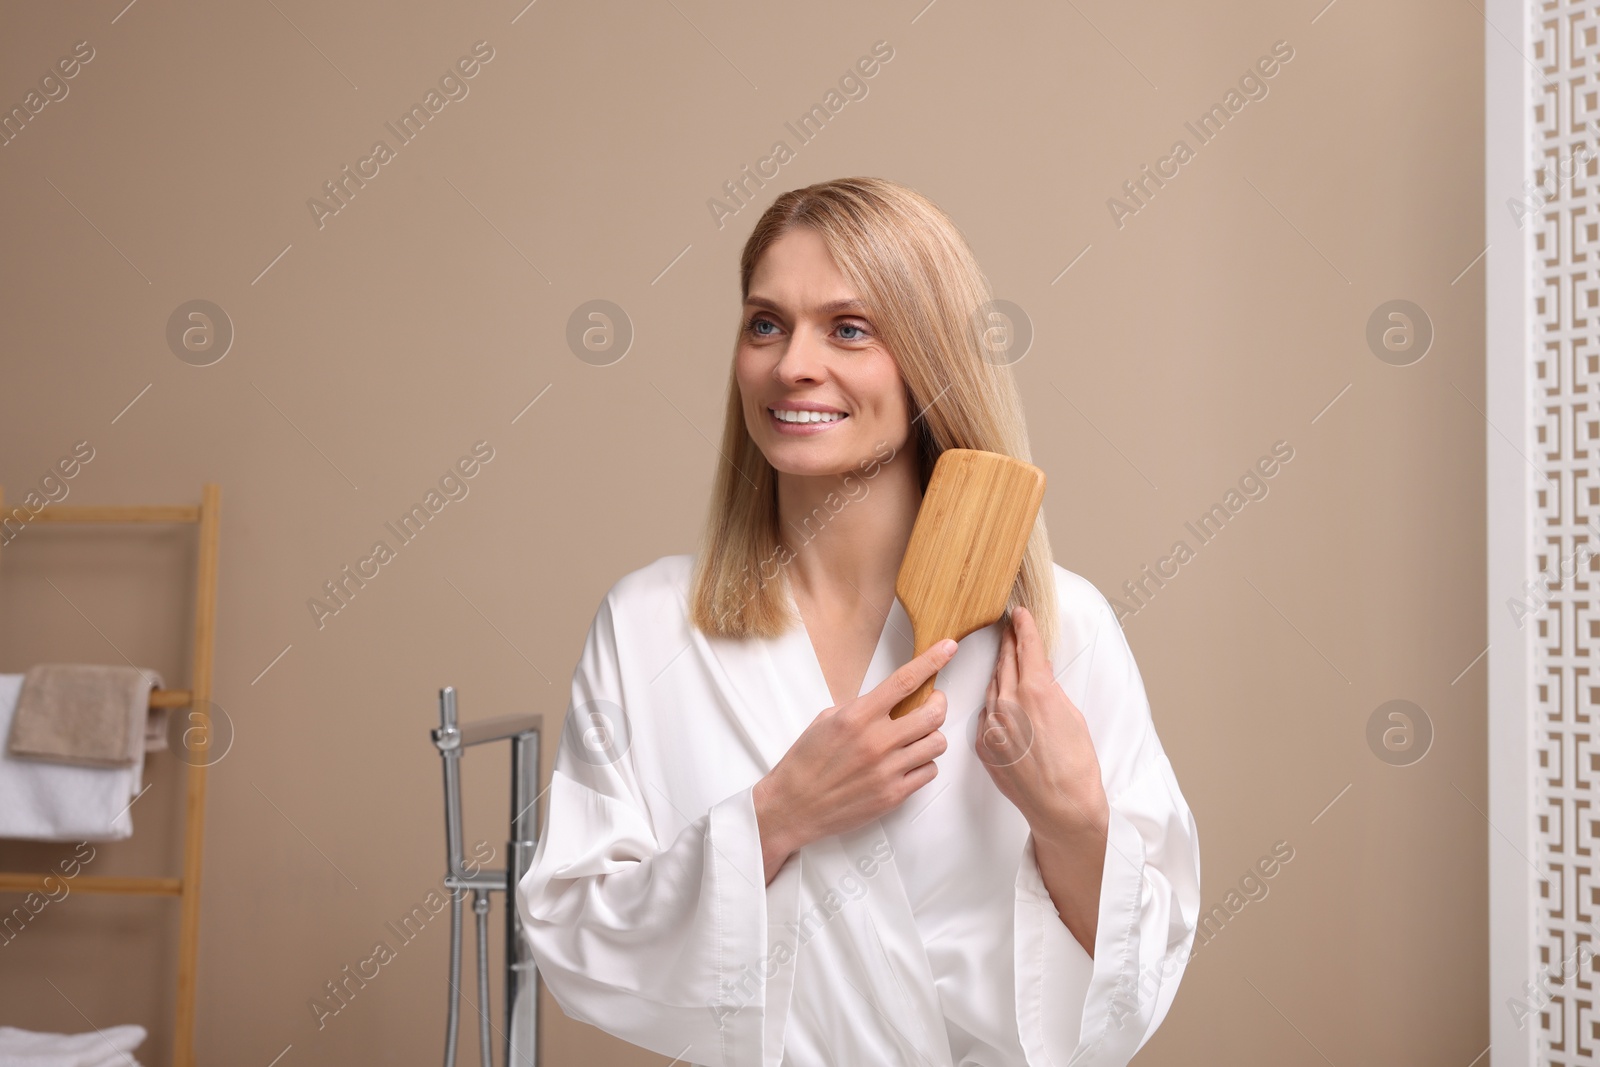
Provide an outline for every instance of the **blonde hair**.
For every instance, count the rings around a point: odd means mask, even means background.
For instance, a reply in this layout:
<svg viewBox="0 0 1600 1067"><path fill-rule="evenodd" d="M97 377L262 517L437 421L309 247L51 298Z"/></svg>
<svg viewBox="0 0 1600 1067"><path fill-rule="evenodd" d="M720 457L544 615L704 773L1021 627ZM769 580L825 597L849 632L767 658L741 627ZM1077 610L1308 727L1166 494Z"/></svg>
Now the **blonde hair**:
<svg viewBox="0 0 1600 1067"><path fill-rule="evenodd" d="M1010 366L986 357L980 314L991 298L990 286L958 228L939 207L909 187L884 179L856 176L828 181L781 194L760 217L744 246L740 260L741 302L748 296L753 271L766 249L791 229L806 226L820 235L838 268L866 306L869 320L896 361L906 388L908 411L917 412L908 444L915 449L920 487L925 490L937 456L947 448L981 449L1031 462L1022 405ZM799 620L789 608L785 565L793 554L778 526L776 473L747 431L736 374L730 370L720 461L695 564L690 600L690 621L705 634L724 637L778 637ZM1048 656L1059 632L1052 559L1042 509L1029 539L1007 609L1025 605L1034 616Z"/></svg>

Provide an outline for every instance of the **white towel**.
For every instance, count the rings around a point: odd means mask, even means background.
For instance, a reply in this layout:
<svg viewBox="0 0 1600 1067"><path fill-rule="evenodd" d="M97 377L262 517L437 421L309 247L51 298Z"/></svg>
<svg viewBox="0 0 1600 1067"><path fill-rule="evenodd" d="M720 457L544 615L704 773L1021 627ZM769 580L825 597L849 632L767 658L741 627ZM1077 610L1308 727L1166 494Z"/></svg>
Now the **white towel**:
<svg viewBox="0 0 1600 1067"><path fill-rule="evenodd" d="M0 744L0 837L74 842L126 839L132 834L131 803L142 787L144 752L141 745L133 767L95 768L11 757ZM7 737L25 675L0 673L0 738Z"/></svg>
<svg viewBox="0 0 1600 1067"><path fill-rule="evenodd" d="M0 1025L0 1067L130 1067L139 1067L138 1062L130 1053L146 1040L147 1032L142 1026L128 1024L77 1034L62 1034L34 1032Z"/></svg>

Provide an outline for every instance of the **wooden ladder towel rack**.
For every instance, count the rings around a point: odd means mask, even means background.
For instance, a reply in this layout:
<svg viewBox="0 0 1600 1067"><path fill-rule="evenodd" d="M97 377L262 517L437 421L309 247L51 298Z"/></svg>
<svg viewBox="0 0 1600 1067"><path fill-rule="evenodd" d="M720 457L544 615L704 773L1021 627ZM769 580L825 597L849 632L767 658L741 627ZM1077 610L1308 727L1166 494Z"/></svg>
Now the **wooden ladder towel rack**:
<svg viewBox="0 0 1600 1067"><path fill-rule="evenodd" d="M212 735L209 713L212 683L219 533L220 487L214 483L203 484L200 505L44 506L27 523L192 523L198 525L198 553L192 657L192 681L190 690L156 689L151 692L150 708L186 709L191 725L184 735L199 740L187 745L183 859L181 878L81 876L72 879L74 892L145 896L173 896L180 899L180 920L173 1062L176 1067L194 1067L195 1008L207 754ZM46 873L0 873L0 894L45 890ZM0 486L0 523L6 521L3 486Z"/></svg>

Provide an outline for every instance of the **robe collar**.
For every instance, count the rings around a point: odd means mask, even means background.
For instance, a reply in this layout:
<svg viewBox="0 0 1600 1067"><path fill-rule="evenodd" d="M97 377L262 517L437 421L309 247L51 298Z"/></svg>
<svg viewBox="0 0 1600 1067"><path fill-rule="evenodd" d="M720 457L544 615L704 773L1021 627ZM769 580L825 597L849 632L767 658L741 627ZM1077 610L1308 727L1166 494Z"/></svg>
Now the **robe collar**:
<svg viewBox="0 0 1600 1067"><path fill-rule="evenodd" d="M733 639L708 636L689 626L703 658L728 697L733 729L744 741L762 776L769 773L819 713L834 703L811 638L790 595L796 623L778 637ZM896 861L892 857L874 879L874 891L864 895L846 922L859 927L855 936L872 993L885 1004L895 1005L905 1021L898 1033L930 1067L952 1067L935 980ZM897 596L890 607L859 692L869 692L914 655L913 629L908 615ZM857 859L880 852L886 837L882 820L874 819L851 832L814 843L805 849L835 875L854 870ZM819 875L822 883L831 884L828 875Z"/></svg>
<svg viewBox="0 0 1600 1067"><path fill-rule="evenodd" d="M709 662L721 668L734 698L737 730L743 734L756 754L762 775L769 772L822 710L835 705L818 657L795 601L784 584L784 593L796 621L780 636L769 638L723 638L708 636L691 627ZM868 692L914 656L913 626L898 596L891 605L858 692Z"/></svg>

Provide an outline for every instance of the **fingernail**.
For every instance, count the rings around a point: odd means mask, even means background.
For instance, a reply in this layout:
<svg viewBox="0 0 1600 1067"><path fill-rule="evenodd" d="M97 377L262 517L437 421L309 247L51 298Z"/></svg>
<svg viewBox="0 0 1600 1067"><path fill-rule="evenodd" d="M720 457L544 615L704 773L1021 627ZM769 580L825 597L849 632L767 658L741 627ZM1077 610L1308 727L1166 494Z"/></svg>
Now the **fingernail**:
<svg viewBox="0 0 1600 1067"><path fill-rule="evenodd" d="M946 655L952 655L956 650L958 645L955 640L946 638L942 640L939 645L940 651Z"/></svg>

